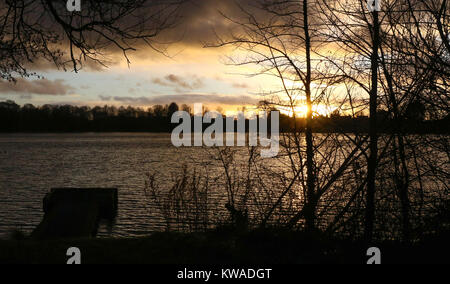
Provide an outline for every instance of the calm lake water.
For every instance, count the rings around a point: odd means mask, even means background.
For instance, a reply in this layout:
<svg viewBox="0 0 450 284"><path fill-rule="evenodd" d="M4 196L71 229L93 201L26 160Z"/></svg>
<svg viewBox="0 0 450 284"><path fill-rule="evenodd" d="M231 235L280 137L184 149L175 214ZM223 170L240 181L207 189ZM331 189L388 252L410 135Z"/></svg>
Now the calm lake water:
<svg viewBox="0 0 450 284"><path fill-rule="evenodd" d="M5 238L16 228L30 233L43 218L42 200L46 192L55 187L119 187L119 209L117 222L110 233L105 225L100 228L99 236L137 236L165 229L164 221L151 206L151 202L145 198L144 192L146 173L154 169L167 173L167 178L171 178L171 174L181 170L183 164L202 164L208 157L202 148L176 148L171 145L170 134L139 134L121 133L93 134L0 134L0 238Z"/></svg>

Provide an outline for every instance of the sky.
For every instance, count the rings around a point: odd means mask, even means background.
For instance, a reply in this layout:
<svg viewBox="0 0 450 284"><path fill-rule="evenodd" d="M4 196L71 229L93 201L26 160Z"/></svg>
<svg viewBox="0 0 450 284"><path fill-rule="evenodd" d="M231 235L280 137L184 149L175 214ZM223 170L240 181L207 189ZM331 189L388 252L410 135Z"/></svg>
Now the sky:
<svg viewBox="0 0 450 284"><path fill-rule="evenodd" d="M161 36L174 42L167 47L167 57L143 45L137 46L137 51L130 53L131 64L129 66L121 54L111 52L108 68L97 66L86 66L79 72L58 70L49 64L36 65L33 70L43 78L19 78L16 84L0 81L0 100L12 100L21 105L28 103L36 105L55 104L88 105L88 106L105 105L149 107L156 104L167 104L173 102L180 104L202 103L212 109L219 107L226 111L234 111L244 105L255 105L262 99L260 94L277 85L276 81L269 78L253 77L245 75L253 72L248 68L229 66L227 56L234 56L232 48L204 48L204 44L216 40L215 33L227 33L229 25L219 12L223 12L232 15L236 11L232 1L210 0L196 0L183 8L181 24Z"/></svg>

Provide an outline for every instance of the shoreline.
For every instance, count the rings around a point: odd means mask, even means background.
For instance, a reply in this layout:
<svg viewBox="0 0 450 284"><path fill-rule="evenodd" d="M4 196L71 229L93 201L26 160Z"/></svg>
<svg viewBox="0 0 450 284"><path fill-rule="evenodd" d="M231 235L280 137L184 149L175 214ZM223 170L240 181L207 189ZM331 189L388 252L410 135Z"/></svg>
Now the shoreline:
<svg viewBox="0 0 450 284"><path fill-rule="evenodd" d="M235 264L294 264L333 263L344 264L348 263L365 264L368 259L366 251L370 247L378 247L382 251L382 264L395 263L449 263L447 256L450 252L450 246L447 241L449 234L427 238L423 241L413 244L406 244L395 241L388 241L367 245L364 241L334 240L309 236L300 232L264 231L257 231L242 233L218 231L201 233L155 233L148 237L136 238L101 239L48 240L44 241L25 240L15 241L0 241L0 263L42 263L63 264L67 262L66 250L71 247L78 247L82 253L82 264L101 264L105 263L128 264L144 263L153 264Z"/></svg>

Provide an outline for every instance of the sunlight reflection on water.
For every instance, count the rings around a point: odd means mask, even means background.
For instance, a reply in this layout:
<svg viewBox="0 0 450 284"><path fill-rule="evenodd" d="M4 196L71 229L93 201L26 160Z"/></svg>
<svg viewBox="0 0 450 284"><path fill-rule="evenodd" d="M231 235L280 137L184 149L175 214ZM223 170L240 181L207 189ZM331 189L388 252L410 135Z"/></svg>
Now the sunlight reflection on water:
<svg viewBox="0 0 450 284"><path fill-rule="evenodd" d="M14 230L18 229L28 233L36 227L43 217L42 200L46 192L55 187L114 187L119 189L119 210L117 220L111 232L104 223L100 228L99 236L126 237L147 235L152 232L165 230L167 224L156 205L146 197L145 190L146 174L153 170L160 173L160 184L170 184L174 174L179 174L185 165L196 168L202 175L208 170L208 179L224 172L217 158L216 149L195 147L189 148L176 148L171 144L170 134L115 133L101 134L90 134L0 134L0 238L4 238ZM224 216L227 194L223 185L217 182L215 191L208 192L208 202L212 201L212 207L208 203L208 208L213 210L215 215ZM266 195L262 194L258 200L256 206L263 206L273 203L279 195L278 191L283 189L276 176L268 176L263 178L267 186ZM266 167L279 173L289 171L290 166L288 157L281 154L280 158L263 161ZM437 193L427 193L431 200L436 194L446 194L441 185L437 184L433 176L427 178L424 174L422 180L425 185L430 184L430 189ZM444 171L448 172L448 159L444 152L434 151L427 149L435 162L444 163ZM247 148L234 148L237 152L236 159L245 164L248 156ZM331 155L340 163L342 151L336 152L333 144L323 144L324 149L330 146ZM296 190L292 210L297 212L302 193L301 189ZM345 191L340 191L339 184L336 193L345 197ZM341 206L341 199L336 199L335 206ZM284 212L284 207L280 216L289 216L289 212ZM351 148L339 148L344 149L351 153ZM331 218L335 211L330 210ZM394 217L383 212L384 216Z"/></svg>

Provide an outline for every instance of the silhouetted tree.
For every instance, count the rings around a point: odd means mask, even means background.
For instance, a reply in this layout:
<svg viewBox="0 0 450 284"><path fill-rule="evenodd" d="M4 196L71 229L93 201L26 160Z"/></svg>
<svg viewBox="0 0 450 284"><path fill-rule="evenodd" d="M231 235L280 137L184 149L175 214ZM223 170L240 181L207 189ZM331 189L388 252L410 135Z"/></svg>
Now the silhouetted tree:
<svg viewBox="0 0 450 284"><path fill-rule="evenodd" d="M153 107L153 112L154 116L158 118L162 118L166 116L165 109L164 111L164 106L160 105L156 105L154 106Z"/></svg>
<svg viewBox="0 0 450 284"><path fill-rule="evenodd" d="M178 9L184 0L165 1L153 0L127 0L123 1L83 0L81 12L68 12L66 6L66 1L44 0L40 1L30 0L19 0L15 1L1 0L0 5L0 78L11 80L16 76L29 76L28 67L32 64L43 60L50 62L59 68L71 68L75 71L79 70L84 63L106 65L105 50L120 50L129 64L128 53L136 49L136 45L145 44L151 48L159 51L163 51L162 47L153 40L163 30L174 26L178 19Z"/></svg>
<svg viewBox="0 0 450 284"><path fill-rule="evenodd" d="M174 102L173 102L169 105L168 110L168 117L170 120L172 116L175 112L179 111L179 109L178 105Z"/></svg>
<svg viewBox="0 0 450 284"><path fill-rule="evenodd" d="M262 226L266 224L280 204L294 192L300 192L302 204L286 223L289 228L300 226L311 232L319 228L320 205L329 206L328 202L332 202L332 188L342 181L343 175L354 161L359 159L365 150L363 145L365 140L357 136L353 141L356 145L355 149L348 147L339 162L333 158L332 146L325 150L321 145L330 144L341 148L342 138L337 135L328 135L322 136L313 134L314 125L325 125L323 117L319 118L315 112L315 107L321 104L328 104L332 101L341 106L345 105L347 98L341 100L333 97L332 89L327 87L343 81L331 67L316 58L321 55L316 50L322 43L321 32L321 24L317 21L318 17L316 1L266 1L262 0L248 6L238 5L243 15L239 18L231 18L225 15L232 25L236 25L236 31L220 37L217 43L209 46L218 46L233 45L249 54L242 60L231 58L231 64L241 65L254 65L260 70L250 75L265 75L278 78L281 87L270 92L271 96L266 101L273 106L291 113L289 129L294 133L283 137L282 144L289 160L290 178L285 182L286 187L263 219ZM301 119L297 108L306 106L306 117ZM350 138L344 135L344 140Z"/></svg>
<svg viewBox="0 0 450 284"><path fill-rule="evenodd" d="M192 109L189 105L185 104L184 103L181 107L181 110L186 112L192 115Z"/></svg>

